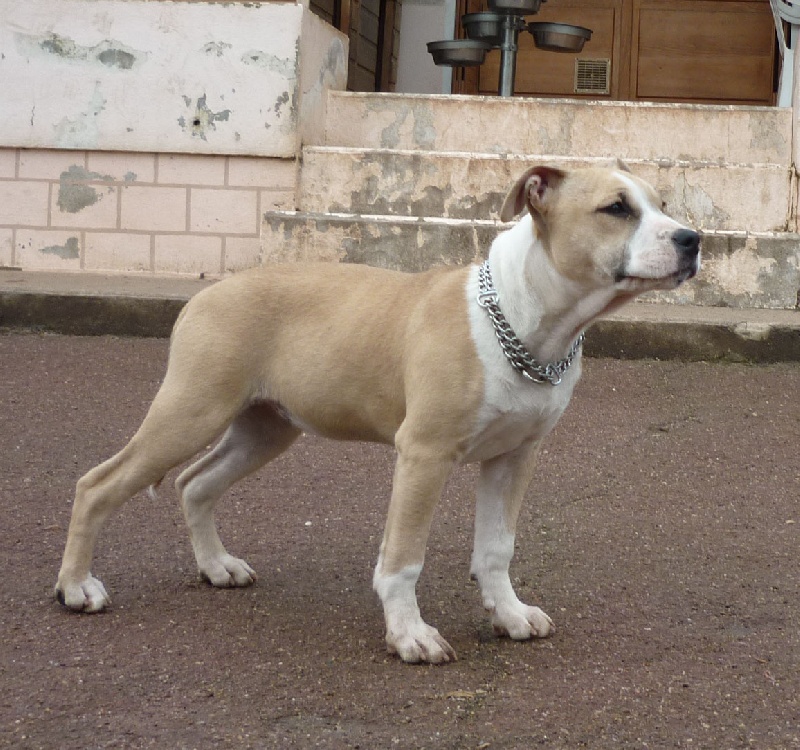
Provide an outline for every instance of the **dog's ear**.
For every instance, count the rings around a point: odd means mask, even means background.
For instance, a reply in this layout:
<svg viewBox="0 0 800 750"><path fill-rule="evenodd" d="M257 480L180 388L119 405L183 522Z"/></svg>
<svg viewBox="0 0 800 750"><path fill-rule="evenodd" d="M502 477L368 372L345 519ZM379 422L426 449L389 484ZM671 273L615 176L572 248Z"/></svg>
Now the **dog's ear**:
<svg viewBox="0 0 800 750"><path fill-rule="evenodd" d="M559 185L566 175L564 171L553 167L537 166L529 169L518 179L507 195L500 212L500 219L506 223L516 217L526 206L531 213L542 213L548 201L550 193Z"/></svg>
<svg viewBox="0 0 800 750"><path fill-rule="evenodd" d="M631 171L628 165L621 159L617 158L613 163L613 167L621 171L625 172L630 173Z"/></svg>

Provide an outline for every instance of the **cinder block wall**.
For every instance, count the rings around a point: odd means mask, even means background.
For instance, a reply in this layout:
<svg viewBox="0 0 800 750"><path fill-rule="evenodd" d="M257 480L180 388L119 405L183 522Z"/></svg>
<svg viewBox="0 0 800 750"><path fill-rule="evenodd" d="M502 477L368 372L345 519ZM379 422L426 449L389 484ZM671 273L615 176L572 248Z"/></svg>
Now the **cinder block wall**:
<svg viewBox="0 0 800 750"><path fill-rule="evenodd" d="M171 273L216 275L256 265L259 261L261 217L266 210L293 209L298 165L294 159L205 155L133 153L31 149L0 149L0 266L40 270Z"/></svg>

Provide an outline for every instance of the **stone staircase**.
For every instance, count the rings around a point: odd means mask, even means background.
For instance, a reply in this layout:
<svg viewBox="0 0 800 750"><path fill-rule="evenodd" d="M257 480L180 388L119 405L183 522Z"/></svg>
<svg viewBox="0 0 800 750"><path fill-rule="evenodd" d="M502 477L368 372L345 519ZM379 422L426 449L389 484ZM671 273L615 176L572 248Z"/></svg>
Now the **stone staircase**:
<svg viewBox="0 0 800 750"><path fill-rule="evenodd" d="M328 99L324 144L304 148L296 212L267 212L262 229L263 262L305 260L357 262L416 271L441 263L462 264L482 258L500 227L496 216L507 189L526 167L539 163L568 166L604 163L618 157L660 190L670 214L704 232L704 267L700 277L674 293L652 296L649 301L743 309L797 310L800 300L800 235L796 234L796 190L792 162L792 114L790 109L560 100L540 100L331 92Z"/></svg>
<svg viewBox="0 0 800 750"><path fill-rule="evenodd" d="M391 95L330 92L324 141L304 150L295 212L267 212L262 219L262 260L266 262L297 259L355 262L416 271L438 264L463 264L483 257L502 225L496 217L507 188L531 164L571 165L605 163L618 156L660 189L671 214L704 231L704 264L700 275L676 293L629 305L593 325L584 348L589 356L800 363L800 237L797 233L797 187L792 158L792 112L787 109ZM140 275L6 271L0 275L0 328L45 330L74 335L167 335L186 299L209 282Z"/></svg>

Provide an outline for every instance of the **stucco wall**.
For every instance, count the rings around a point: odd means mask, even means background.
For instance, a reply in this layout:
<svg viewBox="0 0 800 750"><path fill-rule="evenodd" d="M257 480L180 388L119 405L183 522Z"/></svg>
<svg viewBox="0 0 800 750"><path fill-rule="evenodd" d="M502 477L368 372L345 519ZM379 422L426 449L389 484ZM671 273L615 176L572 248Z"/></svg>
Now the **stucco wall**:
<svg viewBox="0 0 800 750"><path fill-rule="evenodd" d="M304 128L319 116L320 89L330 87L345 88L347 44L345 37L297 3L220 3L129 0L0 0L0 146L136 151L229 154L295 157ZM309 110L304 110L304 93L308 95Z"/></svg>
<svg viewBox="0 0 800 750"><path fill-rule="evenodd" d="M0 0L0 266L39 270L135 272L217 275L259 263L261 217L265 211L296 207L297 156L302 143L321 137L326 90L346 85L347 38L297 3L222 3L125 0Z"/></svg>

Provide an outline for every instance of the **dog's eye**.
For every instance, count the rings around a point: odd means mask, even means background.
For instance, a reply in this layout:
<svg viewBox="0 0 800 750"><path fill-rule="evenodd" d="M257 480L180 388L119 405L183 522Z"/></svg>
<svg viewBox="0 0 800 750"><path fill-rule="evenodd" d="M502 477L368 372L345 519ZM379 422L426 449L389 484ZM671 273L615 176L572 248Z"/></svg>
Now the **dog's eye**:
<svg viewBox="0 0 800 750"><path fill-rule="evenodd" d="M600 212L605 213L612 216L624 218L631 215L630 207L622 200L618 200L610 204L599 209Z"/></svg>

